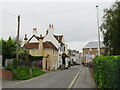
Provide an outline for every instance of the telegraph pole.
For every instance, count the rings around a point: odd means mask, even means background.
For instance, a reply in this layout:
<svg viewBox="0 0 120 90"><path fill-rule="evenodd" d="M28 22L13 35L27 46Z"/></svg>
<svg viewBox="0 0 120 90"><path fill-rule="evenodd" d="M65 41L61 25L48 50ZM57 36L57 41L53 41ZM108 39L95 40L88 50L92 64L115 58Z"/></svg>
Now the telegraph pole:
<svg viewBox="0 0 120 90"><path fill-rule="evenodd" d="M18 15L18 24L17 37L17 43L16 56L17 61L19 58L19 36L20 24L20 15Z"/></svg>
<svg viewBox="0 0 120 90"><path fill-rule="evenodd" d="M99 24L99 20L98 9L98 5L96 6L97 10L97 18L98 30L98 56L100 56L100 37Z"/></svg>

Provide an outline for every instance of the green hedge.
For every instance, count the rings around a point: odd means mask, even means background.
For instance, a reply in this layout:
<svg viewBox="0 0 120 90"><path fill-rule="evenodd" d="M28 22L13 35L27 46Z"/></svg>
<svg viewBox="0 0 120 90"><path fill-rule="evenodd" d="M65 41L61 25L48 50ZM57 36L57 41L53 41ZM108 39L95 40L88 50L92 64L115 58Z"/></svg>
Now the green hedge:
<svg viewBox="0 0 120 90"><path fill-rule="evenodd" d="M98 88L111 88L115 90L116 88L120 88L120 84L119 86L120 82L120 56L99 56L101 57L96 57L94 60L95 65L94 69L94 73L93 74L96 82L98 86Z"/></svg>
<svg viewBox="0 0 120 90"><path fill-rule="evenodd" d="M39 76L43 74L45 74L45 72L41 70L36 68L32 68L32 76L30 76L30 68L28 67L24 67L26 68L20 68L18 69L14 68L10 71L13 73L13 80L26 80L34 77Z"/></svg>
<svg viewBox="0 0 120 90"><path fill-rule="evenodd" d="M33 61L34 60L42 60L43 58L43 56L33 56L29 55L28 58L29 56L29 60Z"/></svg>

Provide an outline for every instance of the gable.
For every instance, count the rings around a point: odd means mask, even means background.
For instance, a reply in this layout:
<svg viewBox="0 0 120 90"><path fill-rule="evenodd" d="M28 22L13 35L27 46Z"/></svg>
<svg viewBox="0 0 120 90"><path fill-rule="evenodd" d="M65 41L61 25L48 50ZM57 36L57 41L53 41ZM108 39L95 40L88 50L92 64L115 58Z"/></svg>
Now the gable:
<svg viewBox="0 0 120 90"><path fill-rule="evenodd" d="M29 43L34 43L39 41L34 37L30 39Z"/></svg>

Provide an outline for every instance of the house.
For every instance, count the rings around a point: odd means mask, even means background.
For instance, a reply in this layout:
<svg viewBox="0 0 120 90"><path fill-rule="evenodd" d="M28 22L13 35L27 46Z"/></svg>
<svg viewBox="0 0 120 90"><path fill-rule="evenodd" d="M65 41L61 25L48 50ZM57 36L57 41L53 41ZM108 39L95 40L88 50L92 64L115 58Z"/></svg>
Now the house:
<svg viewBox="0 0 120 90"><path fill-rule="evenodd" d="M44 37L42 35L38 36L37 35L37 29L35 28L33 28L33 36L28 40L27 36L25 33L24 43L24 47L29 50L30 54L33 56L43 56L48 58L43 58L43 69L50 70L48 69L52 70L54 66L55 70L56 69L60 67L62 65L64 65L66 67L68 66L68 62L67 47L67 43L66 45L64 39L63 35L55 35L54 33L54 29L53 25L50 24L46 31L46 33Z"/></svg>
<svg viewBox="0 0 120 90"><path fill-rule="evenodd" d="M43 41L44 37L41 36L43 35L37 36L36 34L37 30L36 32L36 28L33 28L33 36L29 39L27 39L27 35L25 33L24 43L24 47L29 50L29 53L33 56L43 56L42 65L42 69L47 70L52 70L57 69L57 65L58 61L57 63L58 59L58 49L57 48L52 42L48 41Z"/></svg>
<svg viewBox="0 0 120 90"><path fill-rule="evenodd" d="M83 49L83 56L86 60L85 59L86 63L90 61L96 56L98 55L98 42L96 41L94 42L90 42L84 47L83 47L82 51ZM100 53L103 54L104 54L105 50L105 46L101 40L100 45Z"/></svg>
<svg viewBox="0 0 120 90"><path fill-rule="evenodd" d="M68 50L69 54L69 59L71 63L75 63L80 64L80 55L79 51L75 50L68 49L70 50Z"/></svg>
<svg viewBox="0 0 120 90"><path fill-rule="evenodd" d="M68 61L67 48L67 44L65 43L64 36L62 35L55 35L54 32L55 31L54 26L50 24L48 28L47 29L46 34L43 41L49 41L53 43L56 47L58 50L58 67L59 69L62 65L65 66L67 69L68 65Z"/></svg>

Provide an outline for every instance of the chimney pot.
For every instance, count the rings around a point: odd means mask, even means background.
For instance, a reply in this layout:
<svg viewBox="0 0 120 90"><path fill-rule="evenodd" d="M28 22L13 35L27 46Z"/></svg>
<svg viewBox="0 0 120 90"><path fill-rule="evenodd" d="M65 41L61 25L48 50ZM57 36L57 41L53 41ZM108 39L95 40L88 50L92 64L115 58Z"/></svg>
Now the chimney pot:
<svg viewBox="0 0 120 90"><path fill-rule="evenodd" d="M52 27L53 29L53 25L52 23Z"/></svg>
<svg viewBox="0 0 120 90"><path fill-rule="evenodd" d="M37 30L37 28L33 28L33 30Z"/></svg>
<svg viewBox="0 0 120 90"><path fill-rule="evenodd" d="M49 28L51 28L51 24L49 24Z"/></svg>
<svg viewBox="0 0 120 90"><path fill-rule="evenodd" d="M42 34L40 34L40 37L42 37Z"/></svg>
<svg viewBox="0 0 120 90"><path fill-rule="evenodd" d="M25 38L27 38L27 34L25 34Z"/></svg>

